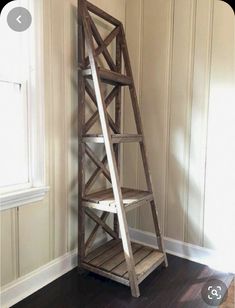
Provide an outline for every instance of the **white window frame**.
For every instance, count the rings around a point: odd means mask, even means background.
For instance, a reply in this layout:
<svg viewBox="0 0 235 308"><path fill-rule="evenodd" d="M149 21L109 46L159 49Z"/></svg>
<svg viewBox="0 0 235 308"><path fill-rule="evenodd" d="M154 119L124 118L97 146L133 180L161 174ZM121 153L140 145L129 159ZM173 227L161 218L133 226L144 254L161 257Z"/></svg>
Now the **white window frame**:
<svg viewBox="0 0 235 308"><path fill-rule="evenodd" d="M12 186L0 191L0 211L11 208L18 207L23 205L40 201L44 198L49 189L46 185L45 172L45 138L44 93L44 77L43 40L43 1L34 1L33 8L31 0L29 3L29 9L32 15L34 22L31 26L30 32L30 41L33 42L33 49L29 55L33 55L30 60L29 78L29 82L21 81L13 81L21 83L26 90L27 95L28 119L28 131L29 153L29 183L21 185ZM15 1L8 4L7 11L12 8L18 5L20 3L14 4Z"/></svg>

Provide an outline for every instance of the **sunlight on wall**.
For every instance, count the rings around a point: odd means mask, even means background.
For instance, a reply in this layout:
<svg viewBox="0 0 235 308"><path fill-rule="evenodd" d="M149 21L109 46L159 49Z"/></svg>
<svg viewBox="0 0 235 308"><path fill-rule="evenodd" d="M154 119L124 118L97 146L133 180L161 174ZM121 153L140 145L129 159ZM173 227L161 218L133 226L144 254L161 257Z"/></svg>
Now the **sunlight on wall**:
<svg viewBox="0 0 235 308"><path fill-rule="evenodd" d="M207 156L206 175L205 210L205 221L204 225L205 239L211 246L211 248L221 251L224 257L221 263L225 263L225 260L232 264L223 264L227 267L231 267L235 262L235 247L234 243L235 227L235 195L234 191L235 179L235 117L235 90L233 84L221 86L221 84L215 84L212 90L211 105L209 115L208 144ZM219 259L214 261L218 263Z"/></svg>

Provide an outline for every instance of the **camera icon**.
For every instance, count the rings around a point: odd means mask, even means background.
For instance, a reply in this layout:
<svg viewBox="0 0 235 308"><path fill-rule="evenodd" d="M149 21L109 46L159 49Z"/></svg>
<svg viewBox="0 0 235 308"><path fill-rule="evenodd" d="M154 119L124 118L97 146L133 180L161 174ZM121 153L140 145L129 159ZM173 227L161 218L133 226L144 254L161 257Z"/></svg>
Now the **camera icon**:
<svg viewBox="0 0 235 308"><path fill-rule="evenodd" d="M207 281L204 285L201 292L202 297L205 303L211 306L218 306L222 304L226 299L228 294L228 290L227 287L224 282L221 281L217 279L214 279Z"/></svg>
<svg viewBox="0 0 235 308"><path fill-rule="evenodd" d="M217 287L211 286L209 286L208 289L209 293L208 295L208 299L212 300L214 298L218 300L220 300L222 298L221 291L222 291L222 287L219 285L215 286Z"/></svg>

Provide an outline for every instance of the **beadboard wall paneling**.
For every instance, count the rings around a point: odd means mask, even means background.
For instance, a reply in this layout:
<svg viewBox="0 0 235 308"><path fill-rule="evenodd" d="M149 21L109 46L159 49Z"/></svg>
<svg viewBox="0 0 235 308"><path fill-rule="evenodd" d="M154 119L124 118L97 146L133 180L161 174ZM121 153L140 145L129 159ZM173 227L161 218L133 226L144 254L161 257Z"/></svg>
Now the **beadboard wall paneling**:
<svg viewBox="0 0 235 308"><path fill-rule="evenodd" d="M18 260L17 255L18 257L17 240L17 230L18 228L16 224L17 220L17 209L11 209L7 211L0 212L0 224L1 246L1 285L4 285L12 281L17 278L18 272Z"/></svg>
<svg viewBox="0 0 235 308"><path fill-rule="evenodd" d="M142 43L142 35L143 37L142 28L142 12L143 8L141 0L128 0L126 6L126 15L133 17L126 19L126 34L131 61L133 72L137 93L139 100L139 105L141 100L141 88L140 88L142 76L141 70L142 68L142 56L141 58L143 44ZM132 143L130 144L125 144L123 147L123 160L122 169L123 185L126 187L130 187L134 188L139 187L138 167L139 157L139 145ZM125 116L123 118L123 131L129 133L136 133L136 128L133 110L129 92L129 89L125 89L124 98L123 108ZM138 209L128 213L128 222L130 226L135 227L139 222L139 210Z"/></svg>
<svg viewBox="0 0 235 308"><path fill-rule="evenodd" d="M212 19L214 2L213 0L208 1L198 0L196 6L196 15L194 51L194 57L193 72L191 120L190 141L190 153L188 173L188 194L187 219L185 227L185 241L189 242L196 245L203 245L204 208L205 172L206 151L207 137L207 125L209 101L209 92L211 68L210 69L212 52L213 17Z"/></svg>
<svg viewBox="0 0 235 308"><path fill-rule="evenodd" d="M221 229L214 226L223 225L224 233L234 234L233 224L231 220L234 215L234 199L230 183L234 183L234 174L231 157L235 155L234 147L231 142L234 138L234 107L232 103L234 99L234 54L234 15L232 9L224 2L217 0L143 0L137 4L143 8L142 11L143 43L140 50L133 49L134 60L141 51L142 67L138 73L142 74L141 87L141 109L153 182L161 224L164 235L170 238L210 248L221 246L222 238L219 234ZM139 209L139 222L136 226L145 231L154 232L150 208L143 207ZM136 182L140 187L145 188L144 177L139 159ZM131 9L127 11L126 19L130 20L135 17ZM136 153L129 152L129 161L135 160ZM128 121L128 113L126 112L124 121Z"/></svg>
<svg viewBox="0 0 235 308"><path fill-rule="evenodd" d="M235 248L227 243L234 243L235 226L234 222L235 212L235 197L234 193L235 173L235 165L234 161L235 153L235 86L235 20L233 12L230 6L220 1L216 1L214 6L213 17L213 31L210 88L210 99L208 125L207 160L206 171L205 211L204 224L204 245L209 248L214 248L223 251L224 256L229 255L233 255L235 261Z"/></svg>
<svg viewBox="0 0 235 308"><path fill-rule="evenodd" d="M171 74L172 43L173 37L172 33L173 21L173 3L170 1L144 1L143 36L143 52L142 69L143 75L142 79L141 108L144 130L147 146L147 150L152 178L154 185L154 192L159 213L159 217L162 228L164 228L165 205L165 192L167 153L167 143L169 119L169 101L170 95L169 86ZM140 227L144 230L154 230L151 211L143 206L140 210ZM145 188L145 182L143 168L140 158L139 176L140 186ZM162 13L156 19L156 12ZM145 215L146 219L142 219Z"/></svg>
<svg viewBox="0 0 235 308"><path fill-rule="evenodd" d="M170 90L170 114L169 129L167 173L166 200L167 204L165 220L165 236L184 241L184 231L187 207L187 188L189 156L190 119L191 104L192 100L191 92L192 84L192 71L193 43L195 32L195 5L196 1L180 0L176 0L174 3L173 41L172 48L172 65Z"/></svg>

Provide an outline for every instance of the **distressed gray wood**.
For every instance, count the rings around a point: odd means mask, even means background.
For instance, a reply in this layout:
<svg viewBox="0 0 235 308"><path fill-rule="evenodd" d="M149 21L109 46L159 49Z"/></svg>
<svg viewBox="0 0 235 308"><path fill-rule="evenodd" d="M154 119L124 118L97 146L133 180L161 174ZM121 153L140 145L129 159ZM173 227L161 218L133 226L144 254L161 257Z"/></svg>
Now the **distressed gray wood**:
<svg viewBox="0 0 235 308"><path fill-rule="evenodd" d="M120 240L113 240L109 241L105 243L101 246L97 248L90 253L85 257L84 262L88 263L95 258L111 248L119 244L120 242Z"/></svg>
<svg viewBox="0 0 235 308"><path fill-rule="evenodd" d="M85 244L85 250L86 254L88 253L92 246L94 242L98 231L100 227L100 224L97 222L95 226L91 232ZM109 215L109 212L105 212L101 215L100 219L104 222L105 222Z"/></svg>
<svg viewBox="0 0 235 308"><path fill-rule="evenodd" d="M95 183L97 178L103 173L103 170L98 166L91 176L90 177L88 181L86 182L85 187L85 194L86 196L89 192L91 188L94 184ZM107 162L107 156L105 155L101 162L104 165L104 167Z"/></svg>
<svg viewBox="0 0 235 308"><path fill-rule="evenodd" d="M115 134L111 135L111 143L127 143L136 142L140 142L142 141L142 137L141 135L131 134ZM105 141L103 135L88 134L83 137L83 142L88 143L104 143Z"/></svg>
<svg viewBox="0 0 235 308"><path fill-rule="evenodd" d="M92 266L86 263L82 263L82 267L101 276L111 279L117 282L127 286L130 286L130 282L129 279L126 279L118 276L109 272L103 270L95 266Z"/></svg>
<svg viewBox="0 0 235 308"><path fill-rule="evenodd" d="M111 182L110 173L102 162L97 158L95 154L91 149L91 148L86 145L85 146L85 152L94 163L94 164L102 170L102 172L107 179L107 180Z"/></svg>
<svg viewBox="0 0 235 308"><path fill-rule="evenodd" d="M88 216L102 227L111 237L116 238L117 238L117 234L106 224L103 220L90 210L91 209L86 208L85 211L85 212Z"/></svg>
<svg viewBox="0 0 235 308"><path fill-rule="evenodd" d="M79 219L83 219L80 225L81 231L84 226L84 211L96 224L86 243L86 250L91 249L100 226L114 238L118 238L118 231L120 231L121 240L113 240L92 251L84 259L84 233L78 236L82 255L79 262L85 268L104 276L130 286L133 297L140 296L138 284L151 272L164 261L167 267L167 262L158 221L158 216L153 194L144 138L139 108L123 26L119 21L85 0L79 0L79 12L82 23L79 36L80 40L85 38L88 57L84 58L84 49L78 65L80 100L85 107L85 90L92 100L87 103L93 102L97 109L85 124L84 121L84 112L80 115L79 134L80 145L79 150L79 167L84 168L83 163L85 152L97 167L85 185L84 180L84 171L79 171L79 177L83 176L82 184L79 184L79 200L81 200ZM147 184L147 192L128 188L121 188L120 179L120 147L122 142L139 142ZM151 206L155 229L160 251L149 247L131 243L126 217L126 212L149 202ZM137 134L121 134L121 116L122 112L121 91L122 86L129 86L137 130ZM89 11L116 26L106 38L102 39L97 27L91 17ZM101 190L92 194L88 194L96 180L102 173L111 183L113 188ZM86 143L104 143L106 154L101 161ZM86 134L99 118L103 135L91 134ZM115 61L112 59L107 47L116 36L116 56ZM100 83L110 84L116 86L105 99ZM102 53L111 70L98 67L97 58ZM107 111L107 108L115 97L115 121ZM110 212L115 214L113 231L105 222ZM91 209L104 211L100 218ZM126 74L122 74L122 55L124 60ZM94 47L93 36L99 47ZM93 88L88 81L87 77L93 81ZM107 162L109 170L105 167Z"/></svg>
<svg viewBox="0 0 235 308"><path fill-rule="evenodd" d="M105 39L103 42L102 46L98 46L95 51L95 56L97 57L102 53L103 53L104 48L108 48L107 47L118 34L120 30L119 26L118 28L117 26ZM86 57L85 62L85 67L87 67L89 63L89 57Z"/></svg>
<svg viewBox="0 0 235 308"><path fill-rule="evenodd" d="M134 253L134 263L135 265L147 256L152 252L152 249L148 247L142 247ZM126 262L125 261L123 262L112 270L112 274L113 273L119 276L124 276L128 277L129 274L127 270Z"/></svg>
<svg viewBox="0 0 235 308"><path fill-rule="evenodd" d="M97 67L97 70L101 81L111 85L121 85L125 86L126 85L130 85L132 82L131 78L125 75L117 73L117 72L110 71L106 69ZM83 70L83 76L91 79L92 77L92 70L90 69L85 69L87 70Z"/></svg>
<svg viewBox="0 0 235 308"><path fill-rule="evenodd" d="M124 262L125 262L125 257L123 251L121 251L121 252L115 255L116 256L108 260L99 266L103 269L107 271L111 271L119 265ZM131 244L132 248L133 254L139 249L142 247L139 244L133 243Z"/></svg>
<svg viewBox="0 0 235 308"><path fill-rule="evenodd" d="M117 212L119 221L120 233L122 239L123 247L128 269L130 286L131 286L132 295L138 298L140 294L136 275L134 268L133 256L132 252L128 227L124 208L122 200L122 196L121 191L118 173L113 147L111 143L111 139L110 130L108 126L108 122L103 95L101 91L101 78L100 78L96 61L94 57L94 48L89 21L89 13L85 8L83 11L83 22L84 30L86 34L85 36L90 63L92 76L95 90L101 125L104 138L105 142L105 147L107 155L108 161L112 182L113 190L117 207Z"/></svg>
<svg viewBox="0 0 235 308"><path fill-rule="evenodd" d="M114 205L110 205L106 204L108 205L99 204L91 202L89 202L85 200L82 203L83 207L85 207L98 210L107 212L112 213L117 213L116 207Z"/></svg>

